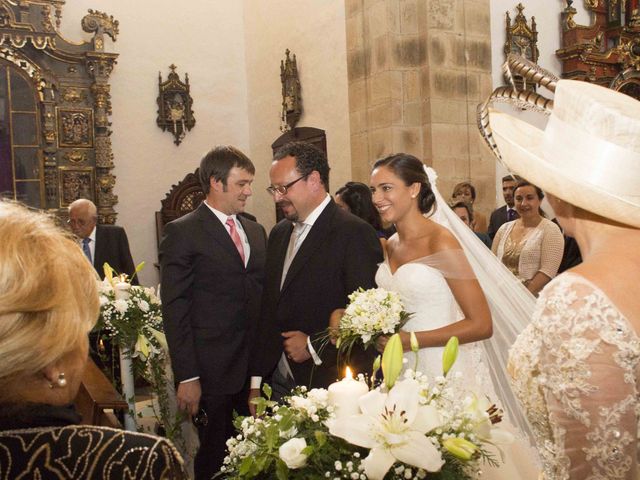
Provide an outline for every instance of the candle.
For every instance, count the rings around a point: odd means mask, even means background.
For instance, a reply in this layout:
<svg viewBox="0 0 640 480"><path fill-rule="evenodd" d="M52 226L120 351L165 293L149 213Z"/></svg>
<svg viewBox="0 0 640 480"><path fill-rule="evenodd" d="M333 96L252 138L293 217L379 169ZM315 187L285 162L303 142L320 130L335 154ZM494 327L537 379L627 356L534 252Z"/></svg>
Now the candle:
<svg viewBox="0 0 640 480"><path fill-rule="evenodd" d="M336 418L343 418L351 415L355 415L360 413L358 401L360 397L368 392L369 390L366 384L354 379L349 367L347 367L345 376L341 381L331 384L328 389L328 395L329 404L334 407Z"/></svg>
<svg viewBox="0 0 640 480"><path fill-rule="evenodd" d="M127 300L129 297L129 289L131 285L127 282L121 281L114 284L114 294L116 300Z"/></svg>

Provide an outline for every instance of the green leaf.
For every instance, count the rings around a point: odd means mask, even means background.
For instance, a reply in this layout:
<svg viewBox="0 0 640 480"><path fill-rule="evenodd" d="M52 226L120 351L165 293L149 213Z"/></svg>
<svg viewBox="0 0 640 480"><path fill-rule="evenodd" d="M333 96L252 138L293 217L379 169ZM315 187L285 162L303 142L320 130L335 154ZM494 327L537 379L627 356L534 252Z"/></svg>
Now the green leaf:
<svg viewBox="0 0 640 480"><path fill-rule="evenodd" d="M239 469L239 473L241 476L246 475L250 472L252 465L253 467L254 460L252 456L248 456L243 459L240 465Z"/></svg>
<svg viewBox="0 0 640 480"><path fill-rule="evenodd" d="M403 363L403 351L402 342L399 334L396 333L390 337L385 347L382 357L382 369L385 383L388 389L391 389L395 383L402 369Z"/></svg>
<svg viewBox="0 0 640 480"><path fill-rule="evenodd" d="M321 430L317 430L313 432L317 443L321 447L326 444L327 438L327 434Z"/></svg>
<svg viewBox="0 0 640 480"><path fill-rule="evenodd" d="M276 464L276 476L278 480L287 480L289 476L289 470L287 466L281 459L277 459Z"/></svg>
<svg viewBox="0 0 640 480"><path fill-rule="evenodd" d="M263 384L262 390L265 396L268 400L270 400L272 395L272 389L267 383Z"/></svg>

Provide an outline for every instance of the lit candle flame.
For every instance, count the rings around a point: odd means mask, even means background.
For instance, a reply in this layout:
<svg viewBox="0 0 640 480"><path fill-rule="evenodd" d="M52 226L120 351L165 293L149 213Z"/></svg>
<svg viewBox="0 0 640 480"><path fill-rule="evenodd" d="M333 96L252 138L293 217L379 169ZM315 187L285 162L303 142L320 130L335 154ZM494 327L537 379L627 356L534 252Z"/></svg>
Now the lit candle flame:
<svg viewBox="0 0 640 480"><path fill-rule="evenodd" d="M345 373L345 378L353 379L353 374L350 368L347 365Z"/></svg>

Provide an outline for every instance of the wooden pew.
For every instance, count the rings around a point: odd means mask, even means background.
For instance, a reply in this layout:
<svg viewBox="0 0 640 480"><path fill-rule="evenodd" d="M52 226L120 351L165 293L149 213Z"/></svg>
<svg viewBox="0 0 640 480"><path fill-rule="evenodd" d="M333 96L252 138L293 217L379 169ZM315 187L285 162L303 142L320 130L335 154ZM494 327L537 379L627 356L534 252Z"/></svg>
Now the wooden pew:
<svg viewBox="0 0 640 480"><path fill-rule="evenodd" d="M115 411L121 410L125 411L128 409L128 405L121 395L117 392L113 385L100 369L95 364L91 358L87 363L79 391L74 403L77 411L82 415L82 424L105 426L116 428L122 428L122 426L116 417L112 412L104 412L108 409Z"/></svg>

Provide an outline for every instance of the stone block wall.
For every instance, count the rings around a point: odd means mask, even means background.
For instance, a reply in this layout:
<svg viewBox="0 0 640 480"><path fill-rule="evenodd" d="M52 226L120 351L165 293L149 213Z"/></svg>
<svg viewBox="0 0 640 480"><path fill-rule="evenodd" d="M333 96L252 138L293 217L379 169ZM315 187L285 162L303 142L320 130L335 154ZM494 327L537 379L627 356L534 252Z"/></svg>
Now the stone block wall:
<svg viewBox="0 0 640 480"><path fill-rule="evenodd" d="M490 93L492 87L491 70L490 0L345 0L352 172L354 179L368 182L370 166L376 159L394 152L407 152L415 155L439 171L439 189L447 199L455 182L471 179L478 189L476 209L488 214L494 207L495 163L493 157L484 149L477 131L475 113L476 105Z"/></svg>

